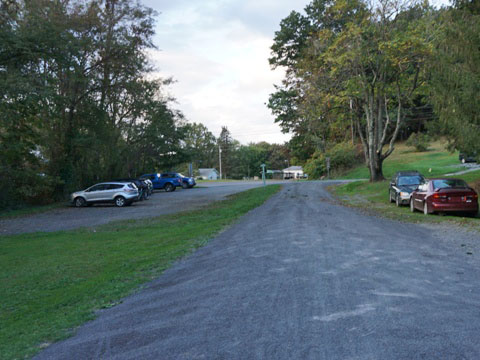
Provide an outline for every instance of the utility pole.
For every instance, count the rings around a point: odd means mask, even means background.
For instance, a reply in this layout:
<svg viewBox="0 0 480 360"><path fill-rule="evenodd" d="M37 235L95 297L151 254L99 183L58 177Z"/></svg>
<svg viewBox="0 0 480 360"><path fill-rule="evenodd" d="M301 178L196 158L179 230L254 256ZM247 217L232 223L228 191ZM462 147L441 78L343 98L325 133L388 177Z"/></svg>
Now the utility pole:
<svg viewBox="0 0 480 360"><path fill-rule="evenodd" d="M355 145L354 139L354 135L355 129L354 131L353 114L353 101L350 97L350 113L351 127L351 131L352 145Z"/></svg>
<svg viewBox="0 0 480 360"><path fill-rule="evenodd" d="M219 160L220 176L220 181L222 178L222 162L221 155L222 151L220 145L219 148Z"/></svg>
<svg viewBox="0 0 480 360"><path fill-rule="evenodd" d="M266 186L266 179L265 172L266 164L261 164L262 170L262 177L263 185Z"/></svg>

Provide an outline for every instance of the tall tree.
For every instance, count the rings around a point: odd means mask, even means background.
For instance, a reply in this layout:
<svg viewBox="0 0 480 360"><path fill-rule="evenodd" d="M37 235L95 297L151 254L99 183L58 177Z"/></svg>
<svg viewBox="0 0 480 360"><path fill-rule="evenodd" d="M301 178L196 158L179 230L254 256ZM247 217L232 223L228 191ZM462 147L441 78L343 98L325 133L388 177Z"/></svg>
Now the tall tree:
<svg viewBox="0 0 480 360"><path fill-rule="evenodd" d="M218 148L216 139L212 132L210 132L206 126L200 123L185 124L187 125L183 129L185 133L184 143L188 158L188 160L192 162L195 168L213 168L218 163Z"/></svg>
<svg viewBox="0 0 480 360"><path fill-rule="evenodd" d="M59 0L11 1L0 1L0 100L0 174L2 194L18 203L32 199L53 190L60 196L96 181L135 174L147 166L168 166L184 160L182 143L184 120L182 115L170 107L170 101L162 96L163 87L169 82L153 80L148 75L152 69L147 60L146 50L153 47L152 41L154 12L133 0ZM171 155L152 160L152 156L159 153Z"/></svg>
<svg viewBox="0 0 480 360"><path fill-rule="evenodd" d="M304 114L300 122L308 133L316 135L319 141L319 149L326 148L327 138L335 140L338 136L336 129L345 129L350 119L354 121L363 146L366 164L369 168L371 181L383 179L382 163L392 153L405 113L404 109L412 102L424 80L422 70L431 50L430 46L422 30L420 19L427 9L417 6L410 7L402 1L390 0L380 0L375 7L369 8L364 2L355 0L338 0L330 3L315 1L310 5L318 8L318 14L324 14L314 32L309 35L308 48L303 48L300 57L296 59L294 68L296 93L302 95L296 102L298 114ZM388 149L383 148L388 143Z"/></svg>
<svg viewBox="0 0 480 360"><path fill-rule="evenodd" d="M235 150L239 144L232 137L230 132L226 126L222 126L222 130L218 139L218 146L221 152L221 160L222 176L226 179L232 169L233 155Z"/></svg>
<svg viewBox="0 0 480 360"><path fill-rule="evenodd" d="M442 10L437 18L432 19L432 23L441 25L435 27L435 48L434 55L429 63L431 71L431 88L430 98L434 106L435 113L440 117L438 123L441 132L448 135L453 147L466 152L480 154L480 104L479 98L480 88L480 3L476 1L459 0L454 3L454 7Z"/></svg>

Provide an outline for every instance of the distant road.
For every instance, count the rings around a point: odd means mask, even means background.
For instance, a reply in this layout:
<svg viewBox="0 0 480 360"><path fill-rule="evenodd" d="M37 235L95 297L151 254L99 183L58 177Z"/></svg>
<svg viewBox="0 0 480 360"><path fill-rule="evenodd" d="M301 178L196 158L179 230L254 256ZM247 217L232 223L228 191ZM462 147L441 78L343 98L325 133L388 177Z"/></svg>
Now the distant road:
<svg viewBox="0 0 480 360"><path fill-rule="evenodd" d="M366 215L356 210L334 204L321 182L308 182L288 185L279 193L190 256L180 261L141 291L125 299L122 304L100 312L98 318L82 326L73 337L49 347L35 359L45 359L273 359L277 360L308 359L342 360L349 359L480 359L480 260L480 240L478 234L462 232L458 229L419 226Z"/></svg>

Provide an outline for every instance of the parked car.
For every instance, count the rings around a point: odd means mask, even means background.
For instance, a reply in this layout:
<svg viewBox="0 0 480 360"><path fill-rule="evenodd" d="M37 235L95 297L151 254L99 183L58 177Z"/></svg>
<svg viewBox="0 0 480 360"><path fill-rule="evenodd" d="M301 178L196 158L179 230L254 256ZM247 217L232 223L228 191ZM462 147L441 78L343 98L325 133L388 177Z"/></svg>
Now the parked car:
<svg viewBox="0 0 480 360"><path fill-rule="evenodd" d="M161 174L155 173L157 174L145 174L140 177L142 179L147 179L151 180L154 189L163 189L167 192L175 191L177 186L182 186L182 180L173 173L167 173Z"/></svg>
<svg viewBox="0 0 480 360"><path fill-rule="evenodd" d="M419 185L425 182L425 178L417 171L398 171L393 177L390 183L389 192L389 199L391 203L395 202L397 206L406 205L410 204L410 198L413 191L416 190Z"/></svg>
<svg viewBox="0 0 480 360"><path fill-rule="evenodd" d="M131 204L139 195L138 189L134 183L110 182L106 182L93 185L85 190L76 192L71 194L71 203L77 207L90 206L96 203L114 203L116 206L121 207Z"/></svg>
<svg viewBox="0 0 480 360"><path fill-rule="evenodd" d="M180 173L175 173L175 175L181 179L182 188L186 189L189 188L193 188L196 184L195 180L193 177L189 177L185 176Z"/></svg>
<svg viewBox="0 0 480 360"><path fill-rule="evenodd" d="M478 196L474 189L470 188L464 180L451 178L439 178L437 179L430 179L420 186L412 194L410 202L410 208L412 212L419 210L425 212L423 214L453 212L464 212L475 216L478 212Z"/></svg>
<svg viewBox="0 0 480 360"><path fill-rule="evenodd" d="M476 162L477 153L466 153L460 152L459 155L459 160L463 163L472 162Z"/></svg>
<svg viewBox="0 0 480 360"><path fill-rule="evenodd" d="M146 200L148 199L148 185L143 179L129 178L124 178L120 179L117 179L113 181L128 183L133 183L135 184L137 188L139 193L138 196L137 201Z"/></svg>

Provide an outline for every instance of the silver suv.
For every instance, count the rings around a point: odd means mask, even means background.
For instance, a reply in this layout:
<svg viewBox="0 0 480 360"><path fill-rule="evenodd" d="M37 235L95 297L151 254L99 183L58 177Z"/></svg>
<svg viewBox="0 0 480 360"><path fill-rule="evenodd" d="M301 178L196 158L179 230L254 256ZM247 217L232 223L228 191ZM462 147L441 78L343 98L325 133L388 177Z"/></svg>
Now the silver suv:
<svg viewBox="0 0 480 360"><path fill-rule="evenodd" d="M132 183L112 182L100 183L92 186L82 191L76 192L71 194L71 201L75 207L91 206L95 203L114 203L116 206L121 207L129 205L137 198L139 193L136 185Z"/></svg>

